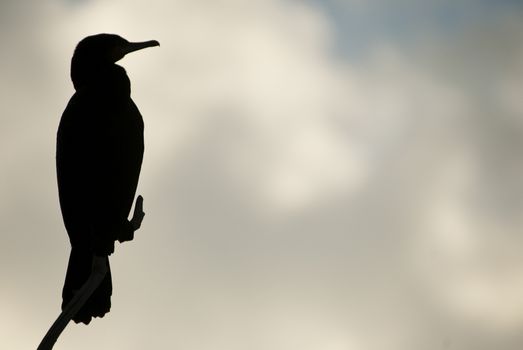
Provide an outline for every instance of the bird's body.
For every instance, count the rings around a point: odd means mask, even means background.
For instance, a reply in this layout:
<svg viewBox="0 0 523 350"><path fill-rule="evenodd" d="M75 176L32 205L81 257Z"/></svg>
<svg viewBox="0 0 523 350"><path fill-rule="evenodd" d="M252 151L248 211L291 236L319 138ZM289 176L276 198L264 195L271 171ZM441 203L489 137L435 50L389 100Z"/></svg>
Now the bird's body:
<svg viewBox="0 0 523 350"><path fill-rule="evenodd" d="M56 160L60 203L63 219L72 246L63 292L62 308L71 300L74 294L89 277L94 255L107 257L107 268L109 264L108 256L113 253L115 240L123 241L132 239L134 230L128 217L135 195L144 152L143 121L139 111L130 96L130 82L124 69L114 63L128 52L145 47L156 46L157 42L138 43L140 47L114 35L102 34L85 38L77 47L72 62L71 75L76 91L70 100L62 116L58 130ZM100 317L109 311L112 288L110 270L99 286L72 320L88 324L92 317ZM128 51L121 54L120 45ZM136 46L127 49L127 44Z"/></svg>

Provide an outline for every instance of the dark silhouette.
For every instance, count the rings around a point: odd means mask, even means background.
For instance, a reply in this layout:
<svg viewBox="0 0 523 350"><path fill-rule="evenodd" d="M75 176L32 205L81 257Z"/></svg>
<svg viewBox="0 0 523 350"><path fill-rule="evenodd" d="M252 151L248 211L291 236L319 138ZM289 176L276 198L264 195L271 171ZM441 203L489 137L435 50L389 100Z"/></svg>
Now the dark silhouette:
<svg viewBox="0 0 523 350"><path fill-rule="evenodd" d="M128 220L136 190L144 151L143 130L143 121L139 111L130 96L130 82L125 70L115 63L128 53L145 48L159 45L158 41L131 43L117 35L99 34L84 38L76 47L71 64L71 78L76 91L70 100L62 116L58 130L56 160L60 203L63 219L72 246L64 285L62 309L68 305L96 268L103 270L99 283L85 303L72 317L75 322L88 324L93 317L102 317L110 310L112 287L108 256L114 252L115 240L122 242L132 240L135 230L139 228L142 217ZM138 197L136 206L141 211L141 197Z"/></svg>

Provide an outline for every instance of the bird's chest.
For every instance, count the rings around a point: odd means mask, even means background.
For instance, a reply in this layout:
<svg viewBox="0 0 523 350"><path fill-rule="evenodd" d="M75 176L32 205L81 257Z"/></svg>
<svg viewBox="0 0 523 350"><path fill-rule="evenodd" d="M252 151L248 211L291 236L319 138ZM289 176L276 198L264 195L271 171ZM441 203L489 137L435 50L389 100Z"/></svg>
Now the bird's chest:
<svg viewBox="0 0 523 350"><path fill-rule="evenodd" d="M114 148L111 150L118 153L119 157L125 158L143 153L143 120L138 110L131 98L117 102L119 103L108 103L103 106L103 110L99 111L98 116L98 123L103 126L102 130L98 130L98 135Z"/></svg>
<svg viewBox="0 0 523 350"><path fill-rule="evenodd" d="M105 126L104 129L114 137L122 142L139 137L143 134L143 121L139 112L131 98L114 102L102 103L98 106L97 117L99 123Z"/></svg>
<svg viewBox="0 0 523 350"><path fill-rule="evenodd" d="M113 97L96 94L79 93L75 95L70 102L63 115L58 135L58 140L61 146L61 156L65 157L75 164L83 159L95 158L100 159L110 159L113 167L123 162L141 162L144 147L143 136L143 120L136 106L130 97Z"/></svg>

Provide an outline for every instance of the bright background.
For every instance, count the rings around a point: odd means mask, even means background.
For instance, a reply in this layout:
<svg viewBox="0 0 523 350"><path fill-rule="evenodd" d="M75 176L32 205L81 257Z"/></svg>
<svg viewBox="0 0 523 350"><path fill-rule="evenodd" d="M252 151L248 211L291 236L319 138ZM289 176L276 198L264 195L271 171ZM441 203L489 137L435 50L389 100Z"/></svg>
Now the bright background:
<svg viewBox="0 0 523 350"><path fill-rule="evenodd" d="M519 350L523 348L523 9L522 1L412 0L207 0L143 1L60 0L28 1L3 0L0 6L0 195L0 348L5 349L34 349L58 314L69 247L58 205L54 163L55 134L61 113L73 91L69 78L69 62L76 43L85 36L102 32L117 33L132 41L157 39L162 46L135 53L121 61L132 81L134 98L146 122L146 154L138 192L145 197L146 218L134 241L118 247L112 259L114 291L112 312L88 326L70 324L54 349L313 350Z"/></svg>

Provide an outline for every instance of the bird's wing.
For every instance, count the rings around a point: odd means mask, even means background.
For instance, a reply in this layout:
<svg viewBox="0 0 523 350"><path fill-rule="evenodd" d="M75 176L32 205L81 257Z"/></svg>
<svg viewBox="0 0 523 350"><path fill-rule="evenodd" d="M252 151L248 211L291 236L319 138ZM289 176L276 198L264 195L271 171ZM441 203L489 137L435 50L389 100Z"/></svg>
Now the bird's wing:
<svg viewBox="0 0 523 350"><path fill-rule="evenodd" d="M72 99L62 117L58 135L57 163L61 205L65 221L76 227L85 227L89 222L93 233L91 239L98 254L110 254L114 249L114 242L123 226L129 224L127 217L131 208L138 180L143 152L143 123L138 111L130 99L126 101L118 101L93 99L88 96L78 95ZM138 116L139 122L133 120Z"/></svg>

